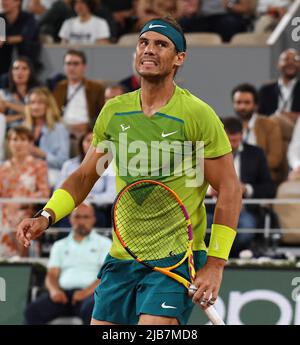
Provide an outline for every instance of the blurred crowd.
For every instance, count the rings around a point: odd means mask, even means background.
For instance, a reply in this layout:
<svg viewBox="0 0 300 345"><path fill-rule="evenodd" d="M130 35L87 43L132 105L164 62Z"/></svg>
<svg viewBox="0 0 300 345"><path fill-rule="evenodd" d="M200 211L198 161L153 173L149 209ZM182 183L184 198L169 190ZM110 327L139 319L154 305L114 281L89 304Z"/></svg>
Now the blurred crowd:
<svg viewBox="0 0 300 345"><path fill-rule="evenodd" d="M185 32L212 32L220 34L224 42L229 42L236 33L250 31L263 32L273 29L293 1L283 0L272 1L188 0L76 0L0 0L0 12L7 24L7 40L0 43L0 198L47 198L80 164L92 141L92 131L96 118L107 100L140 87L139 76L130 70L128 77L113 84L106 84L86 78L88 62L83 50L71 48L63 56L64 71L43 81L39 80L42 62L38 59L43 37L50 37L55 42L80 45L89 44L115 44L121 36L127 33L138 32L145 22L152 18L171 14L179 21ZM300 198L300 82L298 75L300 68L300 54L292 48L282 52L278 61L279 78L273 82L264 84L257 90L250 84L238 84L232 91L232 103L234 111L231 117L222 119L232 146L235 166L244 191L244 198ZM25 256L31 254L18 246L13 232L20 220L27 216L31 216L40 205L17 202L2 204L2 228L0 232L0 257ZM88 198L96 210L96 227L110 227L109 205L113 201L116 193L113 169L109 167L106 174L96 183ZM274 227L296 228L300 205L277 205L269 209ZM244 206L240 217L239 228L262 228L265 212L258 206ZM243 249L250 248L255 236L239 234L236 244L236 256ZM65 218L56 226L69 227L71 222ZM208 207L208 226L212 221L213 207ZM216 191L209 188L207 197L216 198ZM286 238L293 243L296 238ZM300 242L299 234L296 239Z"/></svg>

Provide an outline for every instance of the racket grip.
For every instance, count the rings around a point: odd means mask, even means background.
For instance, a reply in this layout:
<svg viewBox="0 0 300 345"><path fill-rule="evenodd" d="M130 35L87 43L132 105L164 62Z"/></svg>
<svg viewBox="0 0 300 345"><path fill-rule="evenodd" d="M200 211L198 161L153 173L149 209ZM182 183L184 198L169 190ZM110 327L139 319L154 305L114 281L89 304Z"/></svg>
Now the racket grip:
<svg viewBox="0 0 300 345"><path fill-rule="evenodd" d="M213 325L225 325L224 321L222 319L214 307L215 306L210 306L205 310L203 310L207 316L210 321L211 321ZM189 292L193 295L197 290L196 285L195 287L192 283L189 288ZM200 306L200 303L199 304Z"/></svg>
<svg viewBox="0 0 300 345"><path fill-rule="evenodd" d="M212 323L214 325L225 325L224 321L222 319L219 315L215 308L212 305L205 310L204 311L209 319Z"/></svg>

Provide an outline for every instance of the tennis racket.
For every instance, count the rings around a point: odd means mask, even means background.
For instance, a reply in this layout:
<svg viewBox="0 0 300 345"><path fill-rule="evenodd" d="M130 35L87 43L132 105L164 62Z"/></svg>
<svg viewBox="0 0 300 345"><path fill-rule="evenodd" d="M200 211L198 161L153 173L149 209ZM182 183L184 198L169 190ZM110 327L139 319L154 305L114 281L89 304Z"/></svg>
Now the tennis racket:
<svg viewBox="0 0 300 345"><path fill-rule="evenodd" d="M150 180L140 180L125 187L118 195L114 203L112 211L114 231L120 242L125 249L135 260L151 269L162 273L174 279L185 286L191 292L197 290L193 284L196 274L194 266L193 253L193 244L192 225L188 214L182 202L173 190L158 181ZM216 325L223 325L225 324L213 306L209 306L205 311L210 321ZM190 281L176 273L172 271L181 265L188 259L188 264Z"/></svg>

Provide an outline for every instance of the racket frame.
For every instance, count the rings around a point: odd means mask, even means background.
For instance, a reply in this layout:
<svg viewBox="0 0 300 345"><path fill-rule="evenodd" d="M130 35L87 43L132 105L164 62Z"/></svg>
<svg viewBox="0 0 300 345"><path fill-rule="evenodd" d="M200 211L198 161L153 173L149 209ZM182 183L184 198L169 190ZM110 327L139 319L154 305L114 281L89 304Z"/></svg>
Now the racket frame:
<svg viewBox="0 0 300 345"><path fill-rule="evenodd" d="M183 285L191 292L196 287L192 284L196 276L196 273L194 265L193 252L193 233L191 221L189 217L188 213L184 205L181 200L173 190L164 184L158 181L154 180L145 179L143 180L139 180L124 187L119 193L113 205L112 211L113 219L113 225L115 233L118 239L126 251L138 262L142 264L150 269L161 273L166 275L175 280ZM158 185L167 190L176 200L181 208L185 218L187 224L188 238L188 247L186 252L183 258L177 263L175 265L163 268L151 265L138 258L130 249L123 240L118 230L115 219L116 219L116 206L123 195L127 191L137 185L144 183L149 183L153 185ZM204 310L204 311L212 323L216 325L225 325L224 321L221 318L213 306L209 306L208 308ZM192 283L183 277L171 271L176 268L180 266L188 258L188 266Z"/></svg>

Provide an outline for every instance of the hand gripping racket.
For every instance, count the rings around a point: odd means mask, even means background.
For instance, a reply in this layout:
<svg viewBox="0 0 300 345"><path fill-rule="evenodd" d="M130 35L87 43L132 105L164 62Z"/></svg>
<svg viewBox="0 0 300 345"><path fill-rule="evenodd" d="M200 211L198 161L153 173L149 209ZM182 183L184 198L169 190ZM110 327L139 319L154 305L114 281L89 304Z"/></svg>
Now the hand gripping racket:
<svg viewBox="0 0 300 345"><path fill-rule="evenodd" d="M114 231L122 245L126 250L135 260L151 269L162 273L174 279L185 286L190 291L195 291L195 287L192 283L196 275L194 264L192 247L193 243L192 226L189 216L182 202L173 190L161 183L153 180L140 180L125 187L118 195L114 203L112 212ZM210 306L205 311L210 321L216 325L224 325L224 321L220 317L214 307ZM188 262L190 281L172 271L181 265L186 259Z"/></svg>

